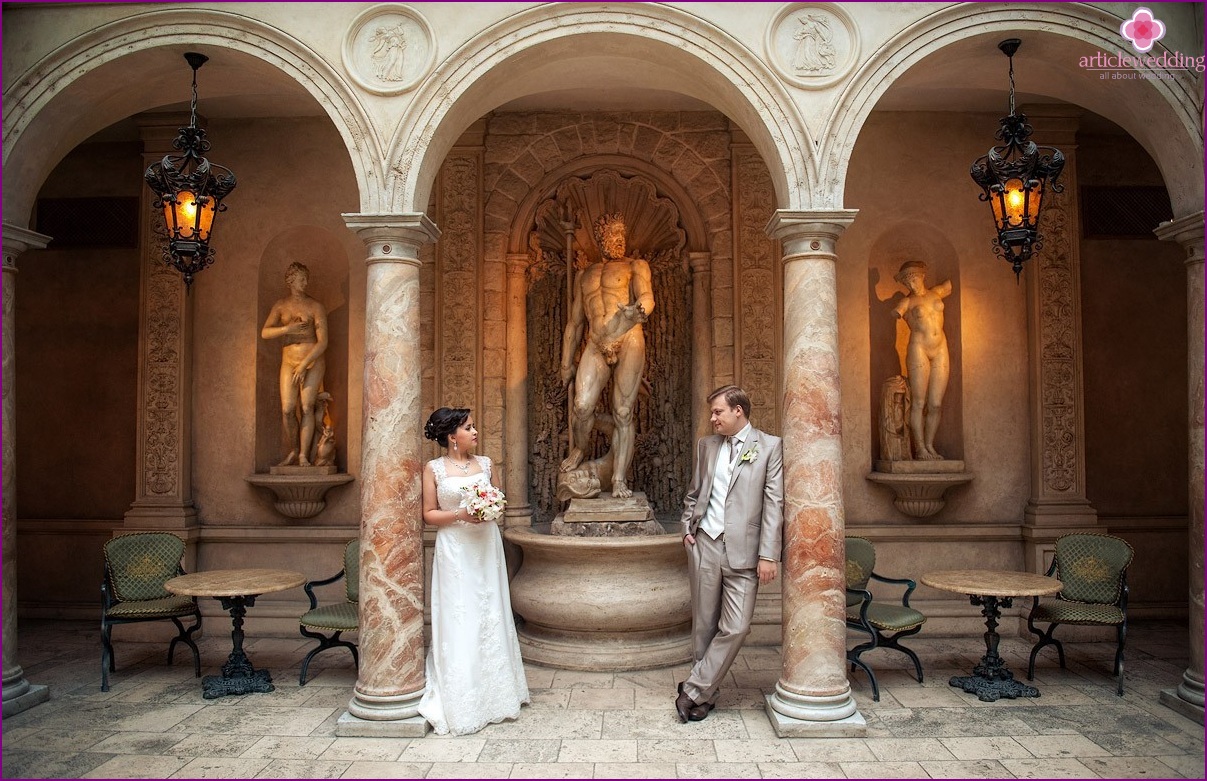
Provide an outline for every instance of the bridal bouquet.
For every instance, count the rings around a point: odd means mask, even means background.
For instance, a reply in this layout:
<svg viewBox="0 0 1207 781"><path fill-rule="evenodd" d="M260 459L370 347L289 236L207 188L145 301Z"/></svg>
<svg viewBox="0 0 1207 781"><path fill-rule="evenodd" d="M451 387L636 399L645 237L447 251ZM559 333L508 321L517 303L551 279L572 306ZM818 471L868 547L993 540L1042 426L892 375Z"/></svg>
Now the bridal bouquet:
<svg viewBox="0 0 1207 781"><path fill-rule="evenodd" d="M462 504L470 513L487 522L495 522L502 516L506 501L505 497L502 491L490 484L486 483L467 486L464 490L466 494Z"/></svg>

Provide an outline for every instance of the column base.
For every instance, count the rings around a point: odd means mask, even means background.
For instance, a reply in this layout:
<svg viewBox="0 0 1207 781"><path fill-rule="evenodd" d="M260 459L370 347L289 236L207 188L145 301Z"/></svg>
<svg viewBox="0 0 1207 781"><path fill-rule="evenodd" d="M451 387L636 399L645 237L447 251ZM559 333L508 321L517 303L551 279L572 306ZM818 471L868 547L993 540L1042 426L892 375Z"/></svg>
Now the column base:
<svg viewBox="0 0 1207 781"><path fill-rule="evenodd" d="M369 695L356 690L348 706L348 715L364 721L377 722L399 722L414 718L419 718L418 708L424 689L412 692L393 695Z"/></svg>
<svg viewBox="0 0 1207 781"><path fill-rule="evenodd" d="M21 692L10 696L10 687L5 686L2 709L2 715L7 718L34 707L49 700L50 693L47 685L32 685L26 682L24 687L14 687Z"/></svg>
<svg viewBox="0 0 1207 781"><path fill-rule="evenodd" d="M335 734L339 737L360 737L423 738L429 730L429 723L421 716L416 715L407 718L390 720L369 720L356 717L350 711L340 716L335 726Z"/></svg>
<svg viewBox="0 0 1207 781"><path fill-rule="evenodd" d="M1161 690L1159 697L1159 701L1166 706L1182 715L1199 723L1204 724L1204 681L1196 678L1188 671L1183 674L1183 680L1176 689Z"/></svg>
<svg viewBox="0 0 1207 781"><path fill-rule="evenodd" d="M857 711L855 701L849 692L832 696L807 696L794 694L785 690L777 683L775 693L766 697L766 708L769 719L778 737L864 737L867 732L866 719Z"/></svg>

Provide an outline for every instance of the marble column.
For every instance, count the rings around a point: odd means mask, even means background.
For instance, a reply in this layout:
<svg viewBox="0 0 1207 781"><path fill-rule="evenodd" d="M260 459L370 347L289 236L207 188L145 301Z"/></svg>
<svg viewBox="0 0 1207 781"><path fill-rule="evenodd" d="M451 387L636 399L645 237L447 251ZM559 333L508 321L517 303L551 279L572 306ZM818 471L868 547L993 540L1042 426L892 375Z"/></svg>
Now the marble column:
<svg viewBox="0 0 1207 781"><path fill-rule="evenodd" d="M866 734L866 722L856 708L846 672L844 513L841 480L841 418L836 276L836 241L858 212L851 210L795 212L780 210L772 218L766 232L782 242L784 270L783 426L785 495L782 582L782 673L774 693L767 698L767 712L778 736L848 737Z"/></svg>
<svg viewBox="0 0 1207 781"><path fill-rule="evenodd" d="M1176 690L1163 690L1160 695L1161 702L1200 723L1204 722L1204 212L1200 212L1162 224L1155 232L1160 239L1178 242L1186 251L1188 320L1189 470L1189 508L1188 531L1189 557L1189 616L1190 664Z"/></svg>
<svg viewBox="0 0 1207 781"><path fill-rule="evenodd" d="M164 239L155 231L154 194L145 186L140 188L140 303L135 496L118 533L138 531L170 531L186 539L185 569L195 569L198 520L191 489L192 305L180 273L163 262ZM157 114L138 117L144 168L173 151L172 143L188 120L187 114Z"/></svg>
<svg viewBox="0 0 1207 781"><path fill-rule="evenodd" d="M697 391L693 393L691 410L695 439L712 433L707 406L706 394L717 386L713 375L712 346L712 312L711 299L712 291L711 252L688 252L691 277L692 315L692 386Z"/></svg>
<svg viewBox="0 0 1207 781"><path fill-rule="evenodd" d="M352 700L335 727L337 736L413 737L425 735L428 726L416 710L424 690L424 564L421 509L422 427L420 353L420 247L440 236L437 227L422 213L381 215L344 214L345 223L366 243L367 261L362 435L359 670Z"/></svg>
<svg viewBox="0 0 1207 781"><path fill-rule="evenodd" d="M513 253L506 256L507 279L506 290L506 371L504 430L505 448L505 491L508 501L504 517L504 526L531 526L533 508L529 502L528 435L528 362L526 317L527 309L527 285L526 272L531 260L526 253Z"/></svg>
<svg viewBox="0 0 1207 781"><path fill-rule="evenodd" d="M3 385L3 679L2 687L3 716L8 717L46 701L50 695L46 685L30 685L18 661L17 522L15 499L15 324L14 320L16 265L16 258L29 249L39 249L46 246L51 238L4 222L3 229L3 335L2 381Z"/></svg>
<svg viewBox="0 0 1207 781"><path fill-rule="evenodd" d="M1096 526L1099 517L1088 499L1085 466L1084 394L1082 378L1082 320L1076 136L1080 111L1077 107L1045 106L1028 107L1027 114L1035 128L1034 142L1054 146L1062 151L1067 161L1060 179L1064 193L1049 192L1045 197L1041 229L1044 244L1022 271L1028 305L1028 319L1031 447L1030 496L1024 509L1024 555L1028 571L1044 573L1050 563L1058 536ZM1008 264L999 260L1001 284L1013 286Z"/></svg>

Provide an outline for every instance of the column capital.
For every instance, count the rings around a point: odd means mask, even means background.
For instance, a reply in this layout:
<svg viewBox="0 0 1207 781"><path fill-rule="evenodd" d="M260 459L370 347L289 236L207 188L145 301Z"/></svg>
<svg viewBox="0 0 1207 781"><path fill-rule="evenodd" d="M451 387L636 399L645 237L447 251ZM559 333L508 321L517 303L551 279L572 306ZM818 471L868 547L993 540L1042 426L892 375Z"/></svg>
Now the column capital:
<svg viewBox="0 0 1207 781"><path fill-rule="evenodd" d="M1202 264L1204 259L1204 211L1199 212L1174 219L1161 224L1153 231L1160 240L1176 242L1186 249L1187 255L1186 262L1188 266L1197 263Z"/></svg>
<svg viewBox="0 0 1207 781"><path fill-rule="evenodd" d="M515 274L515 275L524 274L531 263L531 257L526 253L507 253L505 260L508 275Z"/></svg>
<svg viewBox="0 0 1207 781"><path fill-rule="evenodd" d="M711 272L712 254L710 251L692 251L688 253L689 267L693 275Z"/></svg>
<svg viewBox="0 0 1207 781"><path fill-rule="evenodd" d="M784 243L784 258L786 263L793 255L810 254L828 254L833 258L835 244L840 236L853 221L858 213L855 209L801 211L783 210L775 211L765 230L768 235Z"/></svg>
<svg viewBox="0 0 1207 781"><path fill-rule="evenodd" d="M40 249L45 247L53 238L25 228L19 227L8 222L3 222L2 227L3 259L3 272L16 272L15 262L17 257L30 249Z"/></svg>
<svg viewBox="0 0 1207 781"><path fill-rule="evenodd" d="M423 213L374 214L344 213L343 217L347 226L359 235L369 251L366 263L385 262L398 262L419 265L418 254L419 247L436 241L442 233L434 222Z"/></svg>

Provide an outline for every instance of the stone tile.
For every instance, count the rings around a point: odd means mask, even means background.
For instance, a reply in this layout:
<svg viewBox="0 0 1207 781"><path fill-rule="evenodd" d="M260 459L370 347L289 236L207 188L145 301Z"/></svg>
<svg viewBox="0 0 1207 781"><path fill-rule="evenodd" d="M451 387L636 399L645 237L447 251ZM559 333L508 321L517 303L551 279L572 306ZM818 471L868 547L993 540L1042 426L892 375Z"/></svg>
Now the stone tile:
<svg viewBox="0 0 1207 781"><path fill-rule="evenodd" d="M1185 778L1199 778L1204 776L1204 767L1203 754L1194 755L1183 755L1161 756L1155 758Z"/></svg>
<svg viewBox="0 0 1207 781"><path fill-rule="evenodd" d="M866 738L866 745L878 760L892 762L919 761L924 759L937 760L953 760L957 758L936 738L912 738L908 739L890 738Z"/></svg>
<svg viewBox="0 0 1207 781"><path fill-rule="evenodd" d="M543 778L594 778L594 765L590 763L559 763L537 764L516 763L512 767L510 778L528 779Z"/></svg>
<svg viewBox="0 0 1207 781"><path fill-rule="evenodd" d="M650 739L680 736L684 739L743 739L748 737L741 715L735 711L714 711L703 721L684 724L680 722L674 708L663 711L613 711L604 713L602 735L605 739Z"/></svg>
<svg viewBox="0 0 1207 781"><path fill-rule="evenodd" d="M171 756L153 756L123 755L114 757L79 777L104 779L137 778L166 779L188 762L186 758Z"/></svg>
<svg viewBox="0 0 1207 781"><path fill-rule="evenodd" d="M340 777L348 779L354 778L369 779L387 779L424 778L432 767L431 763L411 763L376 761L364 760L366 761L353 761ZM460 777L470 777L467 773Z"/></svg>
<svg viewBox="0 0 1207 781"><path fill-rule="evenodd" d="M615 688L611 689L593 688L581 688L577 686L570 690L569 708L573 710L592 710L596 711L611 710L621 710L632 711L634 702L634 690L630 688Z"/></svg>
<svg viewBox="0 0 1207 781"><path fill-rule="evenodd" d="M638 761L638 747L636 739L618 740L571 740L561 740L561 747L556 761L560 763L633 762Z"/></svg>
<svg viewBox="0 0 1207 781"><path fill-rule="evenodd" d="M1104 748L1112 755L1127 756L1154 755L1158 756L1183 754L1186 750L1171 741L1159 736L1143 734L1122 734L1091 734L1086 736L1095 743ZM1197 751L1202 752L1201 743Z"/></svg>
<svg viewBox="0 0 1207 781"><path fill-rule="evenodd" d="M259 778L316 779L340 778L343 773L347 770L351 763L347 761L322 761L274 759L254 777Z"/></svg>
<svg viewBox="0 0 1207 781"><path fill-rule="evenodd" d="M658 690L637 688L632 690L634 698L634 710L667 710L674 712L675 689L671 689L669 695L666 691Z"/></svg>
<svg viewBox="0 0 1207 781"><path fill-rule="evenodd" d="M395 762L400 756L402 751L410 742L409 740L388 738L341 737L332 740L329 746L319 754L319 759L331 761L338 760Z"/></svg>
<svg viewBox="0 0 1207 781"><path fill-rule="evenodd" d="M567 709L570 705L572 691L559 689L537 689L530 691L530 708L539 708ZM598 691L608 691L606 690L594 690Z"/></svg>
<svg viewBox="0 0 1207 781"><path fill-rule="evenodd" d="M766 694L763 690L756 688L730 688L722 691L717 702L717 708L724 709L734 709L765 710Z"/></svg>
<svg viewBox="0 0 1207 781"><path fill-rule="evenodd" d="M400 754L397 761L414 763L427 762L445 763L454 762L463 763L476 761L487 741L480 738L447 738L436 739L412 740Z"/></svg>
<svg viewBox="0 0 1207 781"><path fill-rule="evenodd" d="M1141 778L1170 778L1173 767L1161 759L1154 757L1111 757L1078 757L1078 761L1102 778L1136 779ZM1192 777L1202 777L1204 772L1203 764L1201 758Z"/></svg>
<svg viewBox="0 0 1207 781"><path fill-rule="evenodd" d="M764 763L797 762L798 758L793 751L791 745L787 740L771 739L747 739L743 740L717 740L713 742L718 761L724 763L734 763L749 762Z"/></svg>
<svg viewBox="0 0 1207 781"><path fill-rule="evenodd" d="M9 732L4 733L4 747L20 746L34 750L70 752L88 750L106 738L115 734L111 731L95 730L64 730L49 728L38 729L32 728L19 728L15 737ZM25 736L22 741L22 730Z"/></svg>
<svg viewBox="0 0 1207 781"><path fill-rule="evenodd" d="M1079 758L1110 755L1109 751L1096 743L1081 735L1061 735L1057 736L1040 735L1017 739L1033 756L1041 758L1057 758L1072 757Z"/></svg>
<svg viewBox="0 0 1207 781"><path fill-rule="evenodd" d="M893 697L902 707L909 708L960 707L965 706L965 701L949 686L944 689L924 687L916 685L912 687L904 687L893 690Z"/></svg>
<svg viewBox="0 0 1207 781"><path fill-rule="evenodd" d="M205 708L174 725L173 731L196 733L220 733L254 735L307 736L333 714L331 710L319 708L234 707L218 706Z"/></svg>
<svg viewBox="0 0 1207 781"><path fill-rule="evenodd" d="M642 739L637 741L638 747L638 760L644 763L715 762L717 758L713 740L682 739Z"/></svg>
<svg viewBox="0 0 1207 781"><path fill-rule="evenodd" d="M615 763L601 762L594 765L594 778L606 779L613 778L632 778L636 779L657 778L677 778L676 766L672 763Z"/></svg>
<svg viewBox="0 0 1207 781"><path fill-rule="evenodd" d="M999 761L988 759L978 759L974 760L938 761L921 761L920 764L929 776L933 778L951 778L960 779L983 778L993 779L1010 778L1009 774Z"/></svg>
<svg viewBox="0 0 1207 781"><path fill-rule="evenodd" d="M584 711L536 710L532 709L521 713L520 719L488 726L478 734L490 739L501 738L532 739L588 739L601 737L601 725L606 712ZM634 737L628 735L607 737Z"/></svg>
<svg viewBox="0 0 1207 781"><path fill-rule="evenodd" d="M1035 756L1018 741L1010 737L952 737L939 740L957 760L992 760L1006 758L1029 758ZM1027 741L1036 740L1035 735L1021 739ZM935 757L937 761L942 757Z"/></svg>
<svg viewBox="0 0 1207 781"><path fill-rule="evenodd" d="M825 778L830 779L843 777L843 772L840 765L835 762L789 762L787 763L759 763L759 768L762 778L778 778L789 779L812 778Z"/></svg>
<svg viewBox="0 0 1207 781"><path fill-rule="evenodd" d="M746 647L740 652L739 657L745 664L748 670L772 670L778 672L782 671L782 656L778 648L768 647Z"/></svg>
<svg viewBox="0 0 1207 781"><path fill-rule="evenodd" d="M260 758L309 761L317 759L334 742L334 738L296 737L266 736L261 738L240 756L251 759ZM332 757L323 757L329 761Z"/></svg>
<svg viewBox="0 0 1207 781"><path fill-rule="evenodd" d="M614 674L614 688L648 689L658 691L673 697L675 693L677 683L666 667L660 669L624 672L618 672Z"/></svg>
<svg viewBox="0 0 1207 781"><path fill-rule="evenodd" d="M552 688L555 674L560 671L553 668L541 667L526 663L524 667L527 683L530 689L545 689Z"/></svg>
<svg viewBox="0 0 1207 781"><path fill-rule="evenodd" d="M78 752L70 753L46 751L5 750L3 758L3 774L5 778L23 779L44 778L78 778L114 757L107 754Z"/></svg>
<svg viewBox="0 0 1207 781"><path fill-rule="evenodd" d="M1039 779L1062 778L1097 778L1096 774L1083 764L1074 759L1035 758L1037 759L1002 759L1001 764L1012 774L1018 778L1034 778Z"/></svg>
<svg viewBox="0 0 1207 781"><path fill-rule="evenodd" d="M558 740L488 739L476 762L512 763L517 762L557 762L562 741Z"/></svg>
<svg viewBox="0 0 1207 781"><path fill-rule="evenodd" d="M312 708L337 708L345 711L352 697L352 693L350 688L330 686L313 686L309 684L301 691L308 692L309 696L297 704Z"/></svg>
<svg viewBox="0 0 1207 781"><path fill-rule="evenodd" d="M1012 710L989 710L965 708L919 708L877 712L878 725L886 729L895 737L965 737L1033 734L1039 731L1032 726L1036 715L1028 710L1025 721ZM1069 724L1064 724L1063 732L1074 731Z"/></svg>
<svg viewBox="0 0 1207 781"><path fill-rule="evenodd" d="M848 778L923 778L927 776L919 762L902 761L900 762L841 762L840 767Z"/></svg>
<svg viewBox="0 0 1207 781"><path fill-rule="evenodd" d="M114 734L98 742L87 750L110 754L129 754L144 755L173 754L172 748L184 738L178 733L161 733L129 732Z"/></svg>
<svg viewBox="0 0 1207 781"><path fill-rule="evenodd" d="M613 688L614 673L568 670L556 670L552 682L548 688L602 688L609 689Z"/></svg>
<svg viewBox="0 0 1207 781"><path fill-rule="evenodd" d="M201 757L208 756L238 756L248 749L259 740L260 736L252 735L218 734L201 733L188 735L170 748L166 753L175 755Z"/></svg>
<svg viewBox="0 0 1207 781"><path fill-rule="evenodd" d="M688 763L677 763L676 767L679 778L693 779L714 778L726 779L745 778L760 778L761 774L758 765L751 763L710 763L706 764Z"/></svg>
<svg viewBox="0 0 1207 781"><path fill-rule="evenodd" d="M436 762L431 765L425 778L447 778L454 779L477 778L506 778L510 776L512 766L507 763L458 763Z"/></svg>
<svg viewBox="0 0 1207 781"><path fill-rule="evenodd" d="M765 699L759 709L744 709L737 711L746 729L748 738L756 740L760 739L775 740L779 739L766 712Z"/></svg>
<svg viewBox="0 0 1207 781"><path fill-rule="evenodd" d="M804 763L835 762L870 762L877 759L867 745L867 738L837 738L821 740L805 738L789 738L788 742L799 760Z"/></svg>
<svg viewBox="0 0 1207 781"><path fill-rule="evenodd" d="M200 710L203 706L187 705L157 705L150 707L144 704L112 702L92 702L77 700L68 703L66 708L43 711L45 704L26 712L38 714L30 725L41 725L44 721L53 719L53 728L66 731L95 730L99 725L114 732L130 731L137 732L165 732Z"/></svg>
<svg viewBox="0 0 1207 781"><path fill-rule="evenodd" d="M194 779L221 778L248 779L252 778L272 761L267 759L248 759L228 757L211 757L195 757L168 778Z"/></svg>

